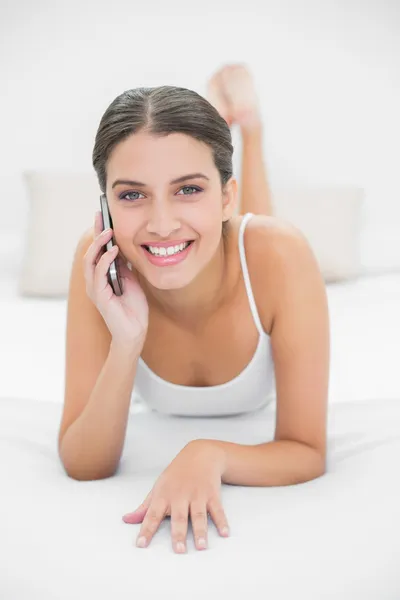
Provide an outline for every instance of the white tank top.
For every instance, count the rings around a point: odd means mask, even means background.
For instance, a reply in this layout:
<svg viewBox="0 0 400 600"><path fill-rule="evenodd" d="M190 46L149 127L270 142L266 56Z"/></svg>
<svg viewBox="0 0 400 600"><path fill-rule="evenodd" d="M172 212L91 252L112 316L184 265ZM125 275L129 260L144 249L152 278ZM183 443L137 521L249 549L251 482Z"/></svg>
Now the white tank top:
<svg viewBox="0 0 400 600"><path fill-rule="evenodd" d="M253 317L259 333L259 341L255 352L252 358L245 368L233 379L225 383L212 386L188 386L171 383L156 375L146 364L140 356L138 362L134 386L132 394L135 401L144 402L148 407L161 413L184 416L216 416L233 415L257 410L271 402L275 397L275 378L270 336L264 331L257 310L252 289L247 266L244 247L244 230L253 213L248 213L243 216L239 230L239 249L241 265L248 298Z"/></svg>

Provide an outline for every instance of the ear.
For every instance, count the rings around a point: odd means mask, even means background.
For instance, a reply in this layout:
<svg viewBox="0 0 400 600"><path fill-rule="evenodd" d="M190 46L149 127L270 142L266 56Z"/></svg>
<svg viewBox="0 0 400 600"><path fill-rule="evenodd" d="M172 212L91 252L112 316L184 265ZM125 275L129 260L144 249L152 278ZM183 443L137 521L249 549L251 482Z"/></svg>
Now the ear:
<svg viewBox="0 0 400 600"><path fill-rule="evenodd" d="M225 185L223 193L223 221L225 221L232 217L234 213L237 204L238 196L238 184L236 178L231 177Z"/></svg>

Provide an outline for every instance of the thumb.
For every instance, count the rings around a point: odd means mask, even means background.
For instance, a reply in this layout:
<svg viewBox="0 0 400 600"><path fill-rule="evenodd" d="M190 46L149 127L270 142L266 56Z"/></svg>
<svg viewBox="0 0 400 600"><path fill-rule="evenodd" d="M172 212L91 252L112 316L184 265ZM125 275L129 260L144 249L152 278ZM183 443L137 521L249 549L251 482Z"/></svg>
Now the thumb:
<svg viewBox="0 0 400 600"><path fill-rule="evenodd" d="M125 514L122 518L125 523L134 524L141 523L143 520L146 514L150 504L150 497L148 497L136 510L130 513Z"/></svg>
<svg viewBox="0 0 400 600"><path fill-rule="evenodd" d="M125 523L132 524L137 524L142 522L148 509L143 507L140 507L133 512L125 514L122 518Z"/></svg>

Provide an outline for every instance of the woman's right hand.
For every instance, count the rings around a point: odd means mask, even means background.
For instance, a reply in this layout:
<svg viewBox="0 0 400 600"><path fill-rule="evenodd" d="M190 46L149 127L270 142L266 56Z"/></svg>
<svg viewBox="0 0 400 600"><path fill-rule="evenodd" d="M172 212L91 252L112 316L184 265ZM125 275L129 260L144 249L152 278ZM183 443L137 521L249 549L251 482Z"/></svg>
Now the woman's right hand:
<svg viewBox="0 0 400 600"><path fill-rule="evenodd" d="M101 212L97 210L95 218L94 238L84 257L84 271L86 283L86 292L101 314L111 334L113 342L121 346L142 349L147 332L148 324L148 305L146 297L135 276L121 257L117 260L118 246L114 245L111 251L101 252L103 247L112 237L114 231L103 232L103 225ZM113 260L116 260L123 290L121 296L115 295L108 281L107 272Z"/></svg>

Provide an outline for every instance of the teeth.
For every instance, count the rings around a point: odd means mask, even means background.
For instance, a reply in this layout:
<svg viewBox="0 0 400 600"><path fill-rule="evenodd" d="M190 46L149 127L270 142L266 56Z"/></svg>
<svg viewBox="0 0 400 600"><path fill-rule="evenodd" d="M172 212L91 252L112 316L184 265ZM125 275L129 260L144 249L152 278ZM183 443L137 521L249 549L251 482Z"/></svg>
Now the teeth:
<svg viewBox="0 0 400 600"><path fill-rule="evenodd" d="M159 256L170 256L182 251L190 244L188 242L178 245L174 246L170 246L166 248L164 247L155 247L149 246L148 248L150 252L154 255Z"/></svg>

